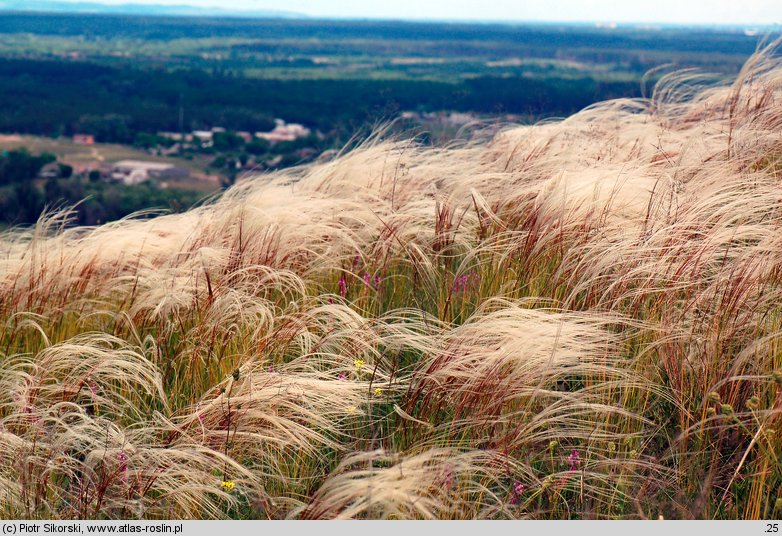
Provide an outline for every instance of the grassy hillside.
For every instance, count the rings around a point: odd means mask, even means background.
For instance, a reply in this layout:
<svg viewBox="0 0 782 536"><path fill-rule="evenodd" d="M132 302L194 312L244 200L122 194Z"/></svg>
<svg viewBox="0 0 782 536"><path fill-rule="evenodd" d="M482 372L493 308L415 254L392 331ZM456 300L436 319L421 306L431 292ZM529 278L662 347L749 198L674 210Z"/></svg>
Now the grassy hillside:
<svg viewBox="0 0 782 536"><path fill-rule="evenodd" d="M780 183L782 66L771 50L750 60L731 87L705 88L684 75L662 79L651 98L600 103L562 121L512 128L490 138L435 148L379 136L331 162L280 172L244 182L207 207L150 220L126 220L92 229L62 227L67 215L52 215L33 230L6 232L0 244L0 510L5 518L586 518L769 518L780 515L782 374L782 189Z"/></svg>

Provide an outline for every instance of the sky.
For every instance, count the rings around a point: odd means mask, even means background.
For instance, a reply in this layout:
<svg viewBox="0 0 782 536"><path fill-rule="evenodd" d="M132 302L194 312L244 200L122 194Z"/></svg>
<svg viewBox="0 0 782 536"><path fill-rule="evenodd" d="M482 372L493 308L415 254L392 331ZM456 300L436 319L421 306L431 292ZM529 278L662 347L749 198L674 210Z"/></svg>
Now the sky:
<svg viewBox="0 0 782 536"><path fill-rule="evenodd" d="M708 24L782 24L782 0L526 0L272 0L92 0L108 4L136 3L207 6L234 9L268 9L292 11L312 16L430 20L542 21L567 22L618 22Z"/></svg>

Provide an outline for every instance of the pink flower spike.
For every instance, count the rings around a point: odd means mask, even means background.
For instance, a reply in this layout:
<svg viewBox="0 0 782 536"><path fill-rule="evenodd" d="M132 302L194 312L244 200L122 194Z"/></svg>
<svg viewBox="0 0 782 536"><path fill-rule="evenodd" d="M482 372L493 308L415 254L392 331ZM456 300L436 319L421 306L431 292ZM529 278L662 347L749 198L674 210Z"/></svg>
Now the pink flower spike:
<svg viewBox="0 0 782 536"><path fill-rule="evenodd" d="M91 399L93 404L97 404L97 385L94 381L90 381L89 380L88 385L91 395Z"/></svg>
<svg viewBox="0 0 782 536"><path fill-rule="evenodd" d="M339 289L339 293L340 297L344 298L346 296L347 290L347 286L346 281L344 276L341 276L338 283Z"/></svg>
<svg viewBox="0 0 782 536"><path fill-rule="evenodd" d="M445 489L449 490L453 489L454 485L454 472L453 468L449 465L447 465L444 470L443 479L443 485Z"/></svg>
<svg viewBox="0 0 782 536"><path fill-rule="evenodd" d="M526 486L522 483L518 481L515 481L512 488L512 498L511 503L515 505L521 503L521 497L525 490L526 490Z"/></svg>
<svg viewBox="0 0 782 536"><path fill-rule="evenodd" d="M117 454L117 459L119 463L119 468L121 479L123 483L127 483L127 475L128 471L127 464L129 458L125 452L123 450Z"/></svg>
<svg viewBox="0 0 782 536"><path fill-rule="evenodd" d="M570 463L570 471L574 471L578 470L579 464L581 459L578 451L574 449L571 453L568 458L568 462Z"/></svg>

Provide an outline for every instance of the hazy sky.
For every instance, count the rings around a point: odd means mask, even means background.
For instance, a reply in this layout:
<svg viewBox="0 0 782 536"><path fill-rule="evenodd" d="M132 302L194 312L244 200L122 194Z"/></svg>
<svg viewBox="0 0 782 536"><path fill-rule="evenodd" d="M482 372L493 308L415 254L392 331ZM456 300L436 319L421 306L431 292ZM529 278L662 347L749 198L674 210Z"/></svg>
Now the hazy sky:
<svg viewBox="0 0 782 536"><path fill-rule="evenodd" d="M520 20L629 22L761 24L782 23L782 0L539 0L281 0L92 0L110 4L130 3L183 4L241 9L273 9L294 11L314 16L419 19L475 20Z"/></svg>

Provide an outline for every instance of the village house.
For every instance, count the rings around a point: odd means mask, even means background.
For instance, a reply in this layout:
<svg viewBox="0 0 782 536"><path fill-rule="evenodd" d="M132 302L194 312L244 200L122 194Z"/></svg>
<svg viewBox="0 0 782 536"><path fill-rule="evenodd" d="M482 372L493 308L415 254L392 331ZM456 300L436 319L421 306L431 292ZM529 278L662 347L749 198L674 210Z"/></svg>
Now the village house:
<svg viewBox="0 0 782 536"><path fill-rule="evenodd" d="M43 166L39 172L38 177L44 179L56 179L61 177L61 171L60 166L57 162L53 162Z"/></svg>
<svg viewBox="0 0 782 536"><path fill-rule="evenodd" d="M300 124L294 123L286 124L282 119L275 119L276 127L270 132L258 132L254 135L260 139L264 139L271 142L289 142L310 135L311 131L307 128Z"/></svg>
<svg viewBox="0 0 782 536"><path fill-rule="evenodd" d="M208 143L213 141L214 135L214 131L193 131L192 135L194 139L198 139L201 143Z"/></svg>
<svg viewBox="0 0 782 536"><path fill-rule="evenodd" d="M152 180L166 180L182 178L187 178L190 174L188 170L177 167L171 164L153 162L128 160L115 163L111 171L110 177L114 180L130 186L140 184Z"/></svg>
<svg viewBox="0 0 782 536"><path fill-rule="evenodd" d="M95 145L95 139L93 135L85 134L74 134L72 138L73 143L80 145Z"/></svg>
<svg viewBox="0 0 782 536"><path fill-rule="evenodd" d="M192 134L185 134L173 132L159 132L156 134L160 137L170 139L170 140L179 142L184 141L188 142L192 140Z"/></svg>

